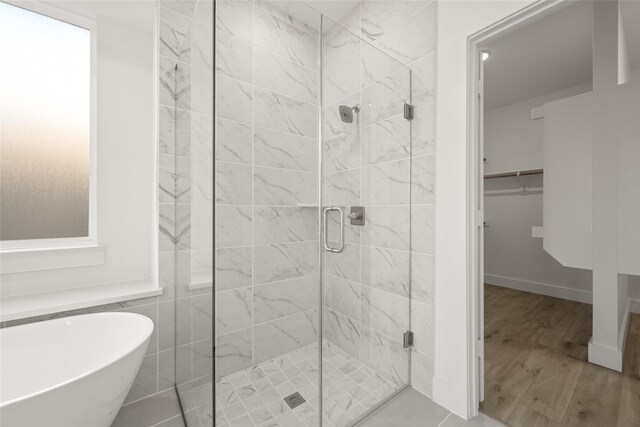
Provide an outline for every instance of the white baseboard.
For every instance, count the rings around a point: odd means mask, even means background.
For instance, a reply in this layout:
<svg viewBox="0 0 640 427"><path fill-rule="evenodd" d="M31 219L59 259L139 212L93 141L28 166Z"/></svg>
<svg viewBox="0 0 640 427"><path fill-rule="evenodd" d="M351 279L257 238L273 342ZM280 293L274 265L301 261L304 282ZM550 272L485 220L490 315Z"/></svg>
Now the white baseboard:
<svg viewBox="0 0 640 427"><path fill-rule="evenodd" d="M569 300L590 304L592 303L592 292L577 289L518 279L497 275L485 274L485 283L494 285L523 291L538 294ZM640 301L638 301L638 308L640 308Z"/></svg>
<svg viewBox="0 0 640 427"><path fill-rule="evenodd" d="M619 349L594 343L592 338L588 345L588 362L595 364L620 372L622 371L623 351Z"/></svg>

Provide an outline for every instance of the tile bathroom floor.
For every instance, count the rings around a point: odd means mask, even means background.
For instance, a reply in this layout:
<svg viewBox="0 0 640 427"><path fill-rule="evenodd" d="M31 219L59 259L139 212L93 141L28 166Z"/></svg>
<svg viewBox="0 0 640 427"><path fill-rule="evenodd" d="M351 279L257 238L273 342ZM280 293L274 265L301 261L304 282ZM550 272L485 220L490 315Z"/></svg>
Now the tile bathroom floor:
<svg viewBox="0 0 640 427"><path fill-rule="evenodd" d="M216 383L216 404L215 408L216 426L223 427L309 427L318 425L318 355L317 344L312 344L220 379ZM334 345L325 341L323 365L324 407L323 425L329 427L340 427L345 426L400 388L390 380L383 377ZM182 393L182 402L189 427L207 427L213 425L214 409L211 400L211 382ZM297 391L307 401L291 410L283 398Z"/></svg>

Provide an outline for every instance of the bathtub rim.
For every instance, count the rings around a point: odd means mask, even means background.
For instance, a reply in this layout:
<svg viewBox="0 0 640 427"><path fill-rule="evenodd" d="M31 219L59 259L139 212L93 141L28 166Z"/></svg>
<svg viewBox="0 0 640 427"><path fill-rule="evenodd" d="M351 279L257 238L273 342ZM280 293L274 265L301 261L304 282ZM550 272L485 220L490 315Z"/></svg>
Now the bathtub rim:
<svg viewBox="0 0 640 427"><path fill-rule="evenodd" d="M141 339L135 341L135 343L127 347L121 352L114 354L114 358L107 363L100 365L93 369L80 374L73 376L66 380L55 384L32 393L5 401L0 401L0 410L5 407L29 399L34 398L78 381L95 374L113 365L132 353L142 345L149 341L155 327L153 321L145 315L123 311L121 312L108 312L81 314L25 324L9 327L4 329L27 327L34 327L40 323L49 322L62 322L73 318L88 317L111 317L115 316L120 317L124 316L138 318L147 326L147 330Z"/></svg>

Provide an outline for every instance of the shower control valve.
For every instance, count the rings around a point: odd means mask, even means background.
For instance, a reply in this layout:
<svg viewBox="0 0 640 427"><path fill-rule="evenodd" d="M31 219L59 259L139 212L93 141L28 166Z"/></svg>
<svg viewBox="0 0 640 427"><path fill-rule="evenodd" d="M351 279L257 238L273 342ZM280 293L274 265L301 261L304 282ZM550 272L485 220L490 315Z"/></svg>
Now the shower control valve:
<svg viewBox="0 0 640 427"><path fill-rule="evenodd" d="M362 226L364 225L365 213L365 208L362 206L353 206L350 208L350 212L347 216L350 220L350 225Z"/></svg>

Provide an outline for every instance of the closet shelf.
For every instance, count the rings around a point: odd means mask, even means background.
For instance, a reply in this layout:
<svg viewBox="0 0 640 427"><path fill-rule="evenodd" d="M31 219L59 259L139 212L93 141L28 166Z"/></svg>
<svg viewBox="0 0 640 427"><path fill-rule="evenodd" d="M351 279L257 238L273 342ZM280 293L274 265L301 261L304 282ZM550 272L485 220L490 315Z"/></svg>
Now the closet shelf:
<svg viewBox="0 0 640 427"><path fill-rule="evenodd" d="M530 170L525 170L505 172L489 174L484 174L484 179L492 179L510 177L518 177L543 174L543 169L528 169Z"/></svg>

